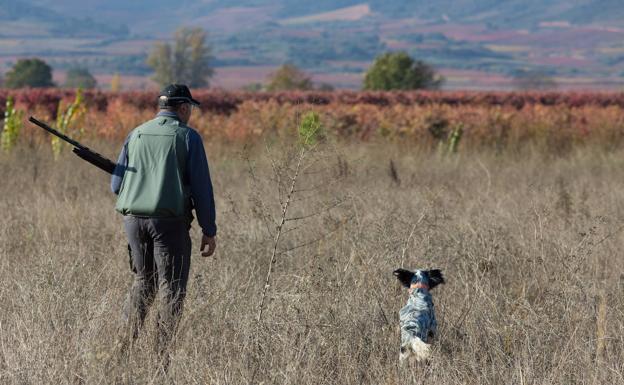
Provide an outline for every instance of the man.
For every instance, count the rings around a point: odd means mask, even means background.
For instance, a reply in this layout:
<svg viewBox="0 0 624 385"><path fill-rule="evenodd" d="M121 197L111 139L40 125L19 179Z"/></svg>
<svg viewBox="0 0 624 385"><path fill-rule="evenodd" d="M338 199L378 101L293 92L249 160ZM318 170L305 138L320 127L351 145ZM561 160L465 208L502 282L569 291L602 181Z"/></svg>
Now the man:
<svg viewBox="0 0 624 385"><path fill-rule="evenodd" d="M155 118L137 127L128 135L118 159L118 163L111 182L111 189L118 197L116 208L124 217L124 224L129 246L134 281L124 307L124 319L128 324L135 339L157 292L160 300L157 348L162 355L175 332L182 309L189 273L191 251L190 226L192 219L191 208L195 209L196 216L203 233L200 250L203 257L212 256L216 247L216 237L215 208L212 185L207 161L202 140L199 134L187 125L193 108L200 104L192 97L187 85L173 84L163 88L158 100L160 111Z"/></svg>

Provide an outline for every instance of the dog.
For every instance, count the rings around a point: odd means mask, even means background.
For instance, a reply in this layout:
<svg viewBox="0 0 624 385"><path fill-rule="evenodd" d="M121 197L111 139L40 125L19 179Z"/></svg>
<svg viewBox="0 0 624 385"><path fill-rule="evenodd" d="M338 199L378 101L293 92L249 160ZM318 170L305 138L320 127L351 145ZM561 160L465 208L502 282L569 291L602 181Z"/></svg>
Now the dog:
<svg viewBox="0 0 624 385"><path fill-rule="evenodd" d="M432 298L430 291L439 284L445 283L441 270L437 269L429 270L419 270L411 271L403 269L397 269L393 273L402 284L411 291L406 305L399 311L401 335L401 342L399 360L403 364L409 357L413 357L417 362L428 361L431 355L431 349L430 344L435 335L437 326Z"/></svg>

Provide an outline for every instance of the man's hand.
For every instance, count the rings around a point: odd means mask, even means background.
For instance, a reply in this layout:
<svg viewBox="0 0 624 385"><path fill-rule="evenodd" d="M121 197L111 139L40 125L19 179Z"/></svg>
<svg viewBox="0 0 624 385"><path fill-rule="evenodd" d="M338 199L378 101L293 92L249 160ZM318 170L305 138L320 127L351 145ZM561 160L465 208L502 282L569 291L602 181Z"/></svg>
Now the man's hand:
<svg viewBox="0 0 624 385"><path fill-rule="evenodd" d="M202 234L202 238L200 251L203 252L200 254L204 257L208 257L214 254L216 247L216 237L210 237L204 234ZM204 249L208 246L207 250L204 253Z"/></svg>

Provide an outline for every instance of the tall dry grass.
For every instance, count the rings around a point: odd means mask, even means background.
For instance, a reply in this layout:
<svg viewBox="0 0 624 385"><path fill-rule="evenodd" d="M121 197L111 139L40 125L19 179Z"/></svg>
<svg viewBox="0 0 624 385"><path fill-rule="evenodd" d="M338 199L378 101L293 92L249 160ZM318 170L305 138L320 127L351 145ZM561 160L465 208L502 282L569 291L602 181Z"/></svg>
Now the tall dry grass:
<svg viewBox="0 0 624 385"><path fill-rule="evenodd" d="M300 179L301 186L323 185L310 199L298 201L300 213L312 212L339 196L343 203L335 209L322 211L291 233L281 246L289 248L323 234L321 241L281 254L275 263L262 323L254 322L273 244L266 222L279 211L279 189L274 170L287 172L288 154L281 142L269 142L248 151L237 145L208 147L218 206L219 237L216 258L206 259L194 254L189 292L169 374L159 373L152 351L153 317L129 355L119 355L117 341L120 309L131 280L120 217L114 212L106 175L69 154L54 163L48 149L33 153L22 147L10 155L0 155L0 282L0 384L167 384L519 384L624 383L624 261L621 254L624 247L624 158L622 152L602 153L586 148L558 158L531 152L507 157L490 153L462 153L452 157L416 152L394 145L341 145L318 156L322 160ZM434 359L428 366L397 368L399 336L398 311L408 296L391 274L396 267L442 268L448 283L434 290L439 329Z"/></svg>

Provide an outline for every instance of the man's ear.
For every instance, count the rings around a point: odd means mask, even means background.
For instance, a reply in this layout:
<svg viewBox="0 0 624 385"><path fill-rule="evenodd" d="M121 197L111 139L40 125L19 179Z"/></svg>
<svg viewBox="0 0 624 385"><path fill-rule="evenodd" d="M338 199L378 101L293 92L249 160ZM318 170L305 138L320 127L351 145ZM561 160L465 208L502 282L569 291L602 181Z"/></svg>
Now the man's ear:
<svg viewBox="0 0 624 385"><path fill-rule="evenodd" d="M409 288L411 285L412 280L414 276L414 273L408 270L404 269L398 269L393 272L393 273L397 278L405 287Z"/></svg>
<svg viewBox="0 0 624 385"><path fill-rule="evenodd" d="M427 271L429 283L429 288L432 289L436 286L440 284L444 284L445 282L444 278L440 269L433 269Z"/></svg>

